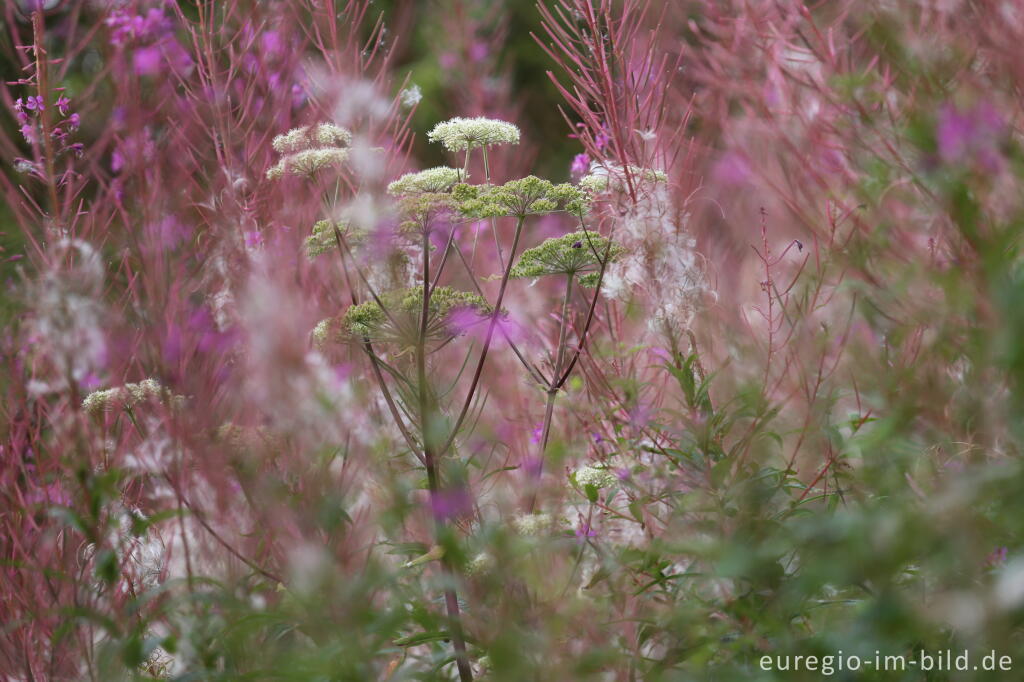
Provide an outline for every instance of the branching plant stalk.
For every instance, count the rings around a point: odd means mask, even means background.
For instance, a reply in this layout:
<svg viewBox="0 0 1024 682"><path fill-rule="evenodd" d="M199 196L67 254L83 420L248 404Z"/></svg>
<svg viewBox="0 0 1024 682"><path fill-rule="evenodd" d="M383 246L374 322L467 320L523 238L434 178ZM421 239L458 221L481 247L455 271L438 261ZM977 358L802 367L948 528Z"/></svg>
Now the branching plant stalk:
<svg viewBox="0 0 1024 682"><path fill-rule="evenodd" d="M547 397L544 421L543 422L539 456L536 469L532 474L533 480L530 487L532 491L527 511L532 514L536 503L537 493L536 489L542 476L547 443L549 439L553 416L554 403L560 388L556 382L549 382L547 389ZM569 308L573 286L574 275L571 273L567 275L566 289L563 299L559 328L559 334L553 376L556 380L560 376L562 363L564 359L568 325Z"/></svg>
<svg viewBox="0 0 1024 682"><path fill-rule="evenodd" d="M434 420L435 408L427 385L426 366L426 347L431 293L429 232L424 225L423 236L423 298L421 312L420 328L416 343L416 357L420 424L423 447L423 459L427 474L430 498L434 517L436 542L440 545L444 538L445 522L439 502L440 485L434 435ZM447 583L444 593L449 623L449 633L455 650L456 662L461 682L470 682L473 678L467 654L454 579L455 572L448 556L442 555L440 564Z"/></svg>
<svg viewBox="0 0 1024 682"><path fill-rule="evenodd" d="M472 404L482 373L483 369L496 327L498 318L501 314L501 308L525 220L525 214L517 217L517 223L509 258L504 270L497 298L488 326L480 356L464 403L459 415L444 445L437 453L439 457L444 455L452 446Z"/></svg>
<svg viewBox="0 0 1024 682"><path fill-rule="evenodd" d="M46 166L46 178L48 195L51 206L51 217L56 220L60 211L59 201L57 192L52 135L51 114L48 98L49 85L48 80L48 65L44 45L44 19L42 9L37 9L32 15L33 31L33 48L35 60L37 93L44 103L39 111L40 119L44 161Z"/></svg>

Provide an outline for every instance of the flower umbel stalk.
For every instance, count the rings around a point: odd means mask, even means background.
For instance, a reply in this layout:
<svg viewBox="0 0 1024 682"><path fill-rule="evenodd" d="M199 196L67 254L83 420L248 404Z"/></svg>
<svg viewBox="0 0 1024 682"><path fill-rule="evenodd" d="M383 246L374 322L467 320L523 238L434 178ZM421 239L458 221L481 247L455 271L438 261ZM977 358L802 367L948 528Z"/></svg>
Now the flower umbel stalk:
<svg viewBox="0 0 1024 682"><path fill-rule="evenodd" d="M421 435L423 446L423 459L427 474L431 505L434 511L435 537L438 545L444 540L445 519L439 512L440 507L438 497L440 484L434 439L434 408L427 384L426 369L426 347L431 290L429 230L423 229L423 299L421 311L420 330L416 345L417 377ZM473 679L463 634L457 594L454 586L450 583L444 591L450 634L455 652L457 667L461 682L468 682ZM446 554L440 560L442 571L447 581L452 584L455 572Z"/></svg>
<svg viewBox="0 0 1024 682"><path fill-rule="evenodd" d="M520 215L517 219L517 223L509 258L505 266L496 302L488 326L480 356L470 386L465 402L444 446L438 451L438 456L443 456L451 447L467 415L473 400L493 337L501 311L502 304L525 221L525 216Z"/></svg>
<svg viewBox="0 0 1024 682"><path fill-rule="evenodd" d="M540 445L539 457L536 470L531 472L531 497L526 509L529 513L533 512L536 502L536 490L542 476L546 448L550 435L555 400L561 386L553 381L548 384L547 391L547 398ZM574 276L570 274L566 278L567 282L562 307L559 328L559 336L553 373L555 380L560 376L562 364L564 359L568 326L569 307L572 293Z"/></svg>

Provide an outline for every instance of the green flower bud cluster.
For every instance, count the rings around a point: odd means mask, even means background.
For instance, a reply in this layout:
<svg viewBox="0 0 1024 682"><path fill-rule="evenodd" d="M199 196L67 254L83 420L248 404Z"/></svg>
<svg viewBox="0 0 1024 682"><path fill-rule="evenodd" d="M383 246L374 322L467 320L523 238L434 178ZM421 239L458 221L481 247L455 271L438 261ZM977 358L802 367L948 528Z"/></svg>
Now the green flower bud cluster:
<svg viewBox="0 0 1024 682"><path fill-rule="evenodd" d="M328 220L320 220L313 225L312 232L304 241L304 247L308 257L312 259L338 247L337 238L335 234L335 227L348 239L354 236L349 225Z"/></svg>
<svg viewBox="0 0 1024 682"><path fill-rule="evenodd" d="M511 271L510 276L516 278L563 274L577 277L583 286L596 286L602 260L607 256L608 262L612 262L622 255L625 249L593 231L579 231L546 240L538 246L524 251Z"/></svg>
<svg viewBox="0 0 1024 682"><path fill-rule="evenodd" d="M500 186L459 184L454 187L453 194L459 204L459 211L470 218L510 217L522 218L528 215L538 215L563 210L579 215L586 210L588 199L587 194L569 183L557 184L532 176L510 181Z"/></svg>
<svg viewBox="0 0 1024 682"><path fill-rule="evenodd" d="M339 322L352 336L388 341L404 341L418 333L423 299L423 287L418 286L387 293L381 299L386 311L375 301L369 301L350 307ZM448 338L463 333L464 329L458 324L452 324L451 314L459 310L469 310L482 320L493 312L493 308L479 295L446 287L437 287L431 291L428 313L427 338ZM325 320L320 323L314 331L314 338L330 342L339 337L335 321Z"/></svg>
<svg viewBox="0 0 1024 682"><path fill-rule="evenodd" d="M459 206L450 193L420 193L401 197L398 207L399 212L404 218L399 227L399 232L421 234L435 227L432 223L433 219L443 213L454 214Z"/></svg>

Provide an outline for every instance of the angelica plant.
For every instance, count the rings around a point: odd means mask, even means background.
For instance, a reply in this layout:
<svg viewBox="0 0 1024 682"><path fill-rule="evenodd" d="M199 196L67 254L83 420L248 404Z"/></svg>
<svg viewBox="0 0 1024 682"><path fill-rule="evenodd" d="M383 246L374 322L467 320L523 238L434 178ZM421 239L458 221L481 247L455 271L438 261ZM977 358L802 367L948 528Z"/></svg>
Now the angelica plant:
<svg viewBox="0 0 1024 682"><path fill-rule="evenodd" d="M443 166L404 175L387 185L399 223L394 239L419 261L418 282L411 287L379 291L372 283L343 228L327 219L317 222L305 245L311 255L328 251L331 235L339 248L344 272L355 272L363 286L351 289L353 304L343 313L321 321L311 333L318 347L351 343L361 348L370 362L378 387L404 440L425 471L434 515L434 541L438 550L406 565L411 566L437 561L448 580L444 593L450 633L461 680L473 678L455 581L457 569L445 547L454 541L442 498L452 482L445 480L444 460L460 459L461 446L472 430L466 419L475 404L491 345L506 313L503 307L510 280L558 274L567 276L554 376L546 379L504 335L534 379L544 383L549 395L545 436L550 423L554 398L569 374L563 370L573 280L597 289L605 266L620 255L621 249L607 238L585 228L519 252L529 218L561 212L583 220L591 201L590 192L570 184L555 184L532 175L492 186L485 154L490 146L519 142L519 129L508 123L484 119L454 119L436 126L428 137L452 152L465 152L464 168L468 168L471 153L478 150L484 156L485 183L470 184L466 172ZM479 219L491 220L501 272L497 293L492 303L485 296L481 281L454 238L459 225ZM483 328L477 351L471 343L458 352L474 370L463 380L461 371L452 385L441 387L437 355L475 325ZM461 291L440 283L448 277L454 251L475 291ZM308 129L298 129L275 140L275 149L292 154L308 145ZM507 258L498 240L497 222L501 218L515 221ZM460 380L466 383L461 400L449 400ZM368 299L359 302L358 289L364 291ZM269 176L278 177L283 173L273 169ZM287 156L280 163L295 165Z"/></svg>

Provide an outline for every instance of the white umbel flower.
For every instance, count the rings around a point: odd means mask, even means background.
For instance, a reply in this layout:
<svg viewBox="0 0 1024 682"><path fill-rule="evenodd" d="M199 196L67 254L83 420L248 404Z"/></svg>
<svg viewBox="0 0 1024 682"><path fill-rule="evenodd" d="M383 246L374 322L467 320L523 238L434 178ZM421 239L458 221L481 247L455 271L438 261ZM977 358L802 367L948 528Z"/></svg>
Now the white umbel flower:
<svg viewBox="0 0 1024 682"><path fill-rule="evenodd" d="M178 410L184 405L185 397L180 395L173 395L155 379L150 378L137 383L129 383L122 386L90 393L83 401L82 408L86 413L95 414L116 409L129 409L138 404L153 399L160 401L166 400L170 407Z"/></svg>
<svg viewBox="0 0 1024 682"><path fill-rule="evenodd" d="M272 180L277 179L286 174L306 176L312 176L327 167L340 165L347 159L349 154L348 149L340 148L323 148L302 151L286 156L267 172L267 178Z"/></svg>
<svg viewBox="0 0 1024 682"><path fill-rule="evenodd" d="M320 123L315 126L307 126L296 128L274 138L272 145L275 150L283 155L279 162L267 171L266 175L269 180L279 179L286 174L310 176L325 168L338 165L347 160L350 152L349 147L352 141L352 134L346 129L331 123Z"/></svg>
<svg viewBox="0 0 1024 682"><path fill-rule="evenodd" d="M492 555L486 552L481 552L468 562L466 569L466 574L472 576L482 576L492 571L496 566L496 560Z"/></svg>
<svg viewBox="0 0 1024 682"><path fill-rule="evenodd" d="M519 144L520 132L517 126L507 122L483 117L471 118L457 117L438 124L428 133L428 139L432 142L441 142L447 150L455 152L503 144Z"/></svg>
<svg viewBox="0 0 1024 682"><path fill-rule="evenodd" d="M517 516L513 521L513 525L517 531L522 535L531 536L541 535L547 532L551 529L553 522L550 514L539 513Z"/></svg>
<svg viewBox="0 0 1024 682"><path fill-rule="evenodd" d="M448 167L436 167L430 169L404 175L388 185L387 192L393 196L405 196L424 193L438 193L447 192L454 185L464 180L458 170Z"/></svg>
<svg viewBox="0 0 1024 682"><path fill-rule="evenodd" d="M273 148L279 153L288 154L315 148L336 147L346 147L351 144L352 136L348 130L334 124L325 122L312 126L305 126L293 129L286 133L275 137L272 143Z"/></svg>
<svg viewBox="0 0 1024 682"><path fill-rule="evenodd" d="M591 485L598 489L609 487L618 482L618 478L611 471L588 466L584 466L574 472L574 477L577 484L581 487Z"/></svg>

